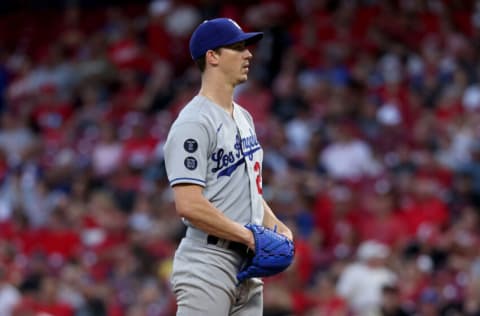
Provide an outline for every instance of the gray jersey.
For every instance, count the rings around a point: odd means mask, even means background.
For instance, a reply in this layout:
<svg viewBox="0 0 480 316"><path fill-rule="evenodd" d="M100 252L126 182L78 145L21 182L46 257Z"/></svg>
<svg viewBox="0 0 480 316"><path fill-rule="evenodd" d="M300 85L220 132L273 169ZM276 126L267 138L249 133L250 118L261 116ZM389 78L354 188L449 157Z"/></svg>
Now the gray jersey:
<svg viewBox="0 0 480 316"><path fill-rule="evenodd" d="M263 152L256 136L252 118L248 112L238 104L234 104L233 117L222 108L204 97L198 95L187 104L171 127L164 149L167 175L171 186L182 183L196 184L204 187L203 194L213 205L224 213L229 218L241 224L252 223L261 224L263 220L261 169L263 157Z"/></svg>

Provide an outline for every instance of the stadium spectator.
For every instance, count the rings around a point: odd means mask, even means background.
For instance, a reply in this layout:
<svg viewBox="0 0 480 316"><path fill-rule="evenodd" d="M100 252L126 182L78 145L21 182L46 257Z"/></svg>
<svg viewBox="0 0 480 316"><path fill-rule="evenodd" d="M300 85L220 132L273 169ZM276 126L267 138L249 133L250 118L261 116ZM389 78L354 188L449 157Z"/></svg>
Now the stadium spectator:
<svg viewBox="0 0 480 316"><path fill-rule="evenodd" d="M365 315L375 315L379 312L382 299L382 290L384 286L393 285L397 282L397 275L387 266L386 261L391 252L388 247L378 242L368 240L359 245L357 255L357 261L349 265L341 272L337 286L337 293L341 296L345 298L355 313L361 316Z"/></svg>
<svg viewBox="0 0 480 316"><path fill-rule="evenodd" d="M0 269L0 314L7 316L12 316L12 312L15 307L19 302L21 298L19 290L12 284L8 280L8 275L5 267L1 266Z"/></svg>

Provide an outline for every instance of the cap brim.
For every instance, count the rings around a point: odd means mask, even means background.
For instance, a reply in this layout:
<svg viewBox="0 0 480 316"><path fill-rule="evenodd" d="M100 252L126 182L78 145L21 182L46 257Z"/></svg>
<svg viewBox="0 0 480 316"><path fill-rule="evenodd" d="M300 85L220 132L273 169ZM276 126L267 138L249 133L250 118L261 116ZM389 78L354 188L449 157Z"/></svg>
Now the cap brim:
<svg viewBox="0 0 480 316"><path fill-rule="evenodd" d="M238 36L223 44L222 46L232 45L233 44L244 41L246 46L254 44L263 38L263 32L252 32L248 33L244 33Z"/></svg>
<svg viewBox="0 0 480 316"><path fill-rule="evenodd" d="M252 32L250 33L246 33L244 34L249 36L245 39L245 41L246 45L251 45L256 43L263 38L263 32Z"/></svg>

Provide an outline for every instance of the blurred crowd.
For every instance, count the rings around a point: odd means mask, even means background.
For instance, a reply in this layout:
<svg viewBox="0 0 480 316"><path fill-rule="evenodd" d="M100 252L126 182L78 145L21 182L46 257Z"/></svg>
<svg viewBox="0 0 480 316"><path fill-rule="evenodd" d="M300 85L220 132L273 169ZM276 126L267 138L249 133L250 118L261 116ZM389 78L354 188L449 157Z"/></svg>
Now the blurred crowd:
<svg viewBox="0 0 480 316"><path fill-rule="evenodd" d="M188 42L192 30L204 19L225 16L238 21L247 31L262 30L266 37L255 46L249 81L237 88L234 98L252 113L264 152L263 193L277 215L293 229L297 248L295 264L285 273L265 279L264 316L309 316L480 315L480 1L404 0L357 0L274 0L246 1L192 0L155 0L151 2L122 1L120 5L95 5L87 1L64 1L61 9L1 11L0 32L0 316L172 316L176 307L169 283L172 255L185 230L176 213L163 164L163 144L170 125L184 104L199 91L200 74L189 57Z"/></svg>

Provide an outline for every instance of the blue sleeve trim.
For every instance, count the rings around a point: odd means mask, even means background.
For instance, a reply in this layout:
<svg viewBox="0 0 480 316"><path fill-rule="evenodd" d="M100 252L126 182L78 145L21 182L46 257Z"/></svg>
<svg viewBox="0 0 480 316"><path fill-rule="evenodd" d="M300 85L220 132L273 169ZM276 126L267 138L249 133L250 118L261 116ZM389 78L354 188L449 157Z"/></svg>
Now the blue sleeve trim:
<svg viewBox="0 0 480 316"><path fill-rule="evenodd" d="M173 186L174 184L183 183L190 183L199 184L205 187L206 181L200 179L184 177L179 177L181 178L176 178L171 180L170 182L170 186Z"/></svg>

